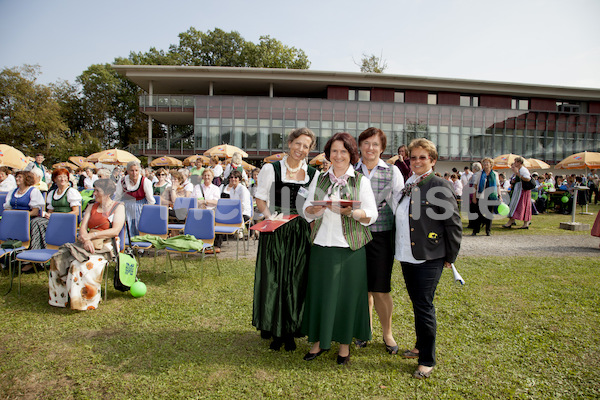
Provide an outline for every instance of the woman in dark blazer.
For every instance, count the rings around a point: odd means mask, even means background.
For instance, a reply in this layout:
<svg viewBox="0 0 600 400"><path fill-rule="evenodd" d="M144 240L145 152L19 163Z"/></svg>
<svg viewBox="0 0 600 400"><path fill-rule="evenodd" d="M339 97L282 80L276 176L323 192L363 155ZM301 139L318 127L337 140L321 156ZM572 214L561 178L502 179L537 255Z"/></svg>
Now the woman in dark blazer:
<svg viewBox="0 0 600 400"><path fill-rule="evenodd" d="M457 203L452 186L448 181L436 176L433 172L438 156L435 145L427 139L415 139L409 144L410 165L413 173L406 182L401 198L396 208L395 217L396 227L395 258L400 261L407 290L413 305L415 321L416 343L414 348L403 353L404 358L418 358L418 366L412 377L421 379L429 377L435 364L436 318L433 302L435 291L444 267L450 267L457 257L462 236L462 226Z"/></svg>

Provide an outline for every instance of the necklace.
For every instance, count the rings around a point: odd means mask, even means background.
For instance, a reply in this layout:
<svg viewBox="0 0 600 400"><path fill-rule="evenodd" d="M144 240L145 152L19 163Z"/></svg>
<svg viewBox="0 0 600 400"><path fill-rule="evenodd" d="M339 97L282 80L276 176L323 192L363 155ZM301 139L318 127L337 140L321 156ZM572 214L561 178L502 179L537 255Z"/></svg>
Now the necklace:
<svg viewBox="0 0 600 400"><path fill-rule="evenodd" d="M304 161L302 161L300 162L298 167L294 168L290 167L287 161L288 157L287 155L284 159L284 163L286 167L286 168L290 174L294 174L298 172L302 167L304 163Z"/></svg>

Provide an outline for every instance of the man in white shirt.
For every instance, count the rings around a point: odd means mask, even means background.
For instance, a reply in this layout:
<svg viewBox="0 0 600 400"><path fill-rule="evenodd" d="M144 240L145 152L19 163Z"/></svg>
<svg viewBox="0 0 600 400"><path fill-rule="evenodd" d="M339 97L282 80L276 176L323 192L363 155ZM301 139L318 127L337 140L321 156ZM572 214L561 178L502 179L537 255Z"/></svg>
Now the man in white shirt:
<svg viewBox="0 0 600 400"><path fill-rule="evenodd" d="M467 187L469 183L469 181L473 175L468 166L466 166L465 168L464 166L464 171L461 176L460 179L461 182L463 187Z"/></svg>

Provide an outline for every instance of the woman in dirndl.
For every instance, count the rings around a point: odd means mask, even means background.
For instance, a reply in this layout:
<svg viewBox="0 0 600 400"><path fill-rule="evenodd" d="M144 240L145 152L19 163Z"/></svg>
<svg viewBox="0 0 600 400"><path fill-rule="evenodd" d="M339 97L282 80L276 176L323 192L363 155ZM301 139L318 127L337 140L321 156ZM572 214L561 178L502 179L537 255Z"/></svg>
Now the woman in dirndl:
<svg viewBox="0 0 600 400"><path fill-rule="evenodd" d="M516 229L529 229L532 217L532 213L531 190L523 190L523 181L529 182L531 179L531 175L529 171L524 165L524 159L519 156L515 158L511 168L514 174L511 179L511 185L512 187L509 216L509 220L506 225L502 225L503 228L511 228L517 219L524 222L522 226Z"/></svg>
<svg viewBox="0 0 600 400"><path fill-rule="evenodd" d="M155 204L155 200L153 194L153 189L151 180L144 177L141 173L141 166L139 162L135 161L130 161L126 167L126 174L116 186L116 190L114 198L117 201L123 201L125 206L126 218L129 229L129 233L131 237L139 235L138 224L139 218L141 214L141 210L144 204Z"/></svg>
<svg viewBox="0 0 600 400"><path fill-rule="evenodd" d="M125 221L125 212L122 204L111 199L115 189L115 183L108 179L100 179L94 182L94 194L95 202L87 208L82 221L76 243L69 243L61 246L51 260L49 276L49 304L58 307L66 307L68 303L73 310L89 310L96 309L101 299L101 287L104 268L117 255L113 245L119 245L118 241L112 241L123 228Z"/></svg>
<svg viewBox="0 0 600 400"><path fill-rule="evenodd" d="M368 298L366 244L372 240L372 235L368 227L378 219L378 210L369 179L353 168L359 157L356 141L350 134L343 132L334 135L326 144L324 150L326 158L331 161L332 165L327 172L315 176L311 182L304 210L307 220L314 223L311 235L312 243L309 265L308 282L302 330L313 344L309 352L303 358L309 362L331 348L331 341L340 343L337 359L338 364L347 365L351 359L349 346L353 338L363 341L371 340L371 331ZM360 207L347 206L342 208L340 204L316 205L311 204L315 201L360 200Z"/></svg>
<svg viewBox="0 0 600 400"><path fill-rule="evenodd" d="M272 233L260 233L255 273L253 313L253 324L261 333L261 337L265 339L274 338L269 347L274 350L279 350L283 344L286 350L291 351L296 349L294 337L299 336L303 313L307 279L308 263L310 252L310 228L306 220L300 216L283 225ZM255 196L258 211L264 214L266 219L272 218L277 212L287 215L300 213L305 199L308 185L317 171L304 161L309 152L314 146L316 139L313 132L306 128L299 128L292 131L288 136L288 154L283 160L264 165L258 176L258 185Z"/></svg>

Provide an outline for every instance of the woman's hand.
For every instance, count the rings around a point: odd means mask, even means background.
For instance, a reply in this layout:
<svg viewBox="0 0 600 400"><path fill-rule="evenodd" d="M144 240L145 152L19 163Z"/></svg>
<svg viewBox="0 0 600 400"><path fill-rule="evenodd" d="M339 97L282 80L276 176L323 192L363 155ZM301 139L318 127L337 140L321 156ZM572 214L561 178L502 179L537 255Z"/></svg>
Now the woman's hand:
<svg viewBox="0 0 600 400"><path fill-rule="evenodd" d="M340 206L335 204L331 204L331 205L327 207L333 212L342 215L347 216L351 216L352 212L352 207L350 206L341 208Z"/></svg>
<svg viewBox="0 0 600 400"><path fill-rule="evenodd" d="M444 265L443 267L446 268L450 268L452 267L452 263L446 262L445 260Z"/></svg>
<svg viewBox="0 0 600 400"><path fill-rule="evenodd" d="M310 206L305 209L305 213L310 215L314 217L320 217L324 212L326 208L325 206Z"/></svg>
<svg viewBox="0 0 600 400"><path fill-rule="evenodd" d="M84 241L83 244L84 249L88 251L89 253L93 254L95 253L95 249L93 244L91 240L87 239L89 240Z"/></svg>

